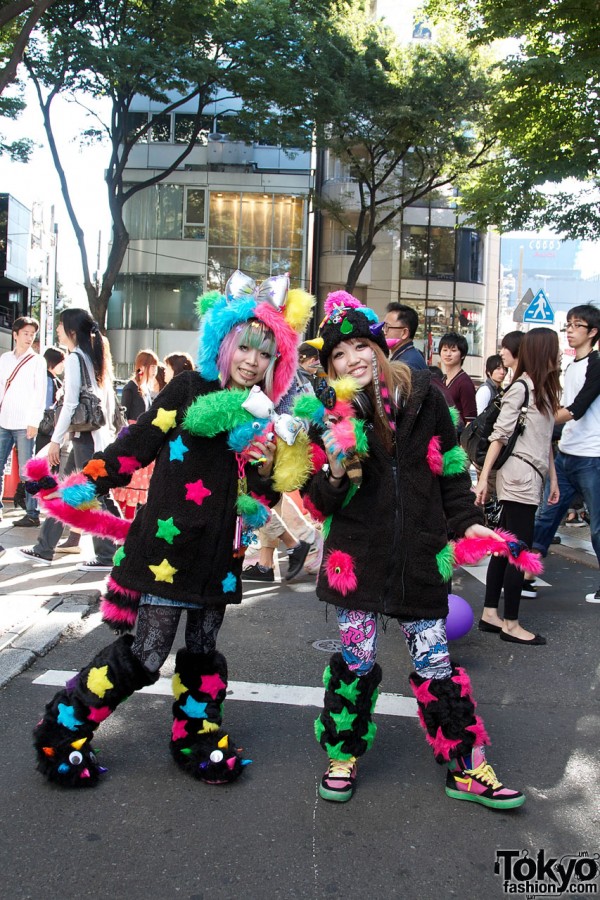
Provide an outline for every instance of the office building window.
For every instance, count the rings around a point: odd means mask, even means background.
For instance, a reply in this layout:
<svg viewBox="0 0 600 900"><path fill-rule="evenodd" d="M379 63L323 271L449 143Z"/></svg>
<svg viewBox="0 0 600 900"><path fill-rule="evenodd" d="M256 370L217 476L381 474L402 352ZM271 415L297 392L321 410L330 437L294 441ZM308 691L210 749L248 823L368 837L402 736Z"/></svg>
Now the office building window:
<svg viewBox="0 0 600 900"><path fill-rule="evenodd" d="M189 114L175 113L174 136L176 143L188 144L191 139L196 121L196 116ZM208 134L212 132L213 120L211 116L201 116L201 128L196 138L195 143L205 146L208 142Z"/></svg>
<svg viewBox="0 0 600 900"><path fill-rule="evenodd" d="M216 192L210 194L208 287L223 290L231 273L238 268L258 281L272 275L289 273L291 280L297 284L301 276L304 232L304 199L295 196L285 195Z"/></svg>
<svg viewBox="0 0 600 900"><path fill-rule="evenodd" d="M195 330L198 324L195 306L196 299L204 290L202 277L193 278L188 276L145 274L120 274L116 281L114 290L109 303L107 325L109 329L140 329L157 328L169 330Z"/></svg>
<svg viewBox="0 0 600 900"><path fill-rule="evenodd" d="M187 188L181 185L159 183L138 192L131 197L124 206L124 221L131 240L175 239L204 239L206 235L205 218L205 189Z"/></svg>
<svg viewBox="0 0 600 900"><path fill-rule="evenodd" d="M459 228L457 236L457 280L472 283L484 283L484 237L479 231L463 228Z"/></svg>
<svg viewBox="0 0 600 900"><path fill-rule="evenodd" d="M130 139L134 137L140 127L141 128L148 124L148 113L132 112L127 112L127 135ZM148 131L136 139L139 143L148 143Z"/></svg>
<svg viewBox="0 0 600 900"><path fill-rule="evenodd" d="M161 114L157 115L153 115L151 123L151 140L154 142L171 142L171 115L167 114Z"/></svg>
<svg viewBox="0 0 600 900"><path fill-rule="evenodd" d="M428 273L430 278L452 280L454 276L455 262L455 245L456 237L454 228L440 227L431 227L429 231L429 258Z"/></svg>
<svg viewBox="0 0 600 900"><path fill-rule="evenodd" d="M402 229L402 240L401 273L402 277L418 279L427 277L428 259L428 226L404 225Z"/></svg>

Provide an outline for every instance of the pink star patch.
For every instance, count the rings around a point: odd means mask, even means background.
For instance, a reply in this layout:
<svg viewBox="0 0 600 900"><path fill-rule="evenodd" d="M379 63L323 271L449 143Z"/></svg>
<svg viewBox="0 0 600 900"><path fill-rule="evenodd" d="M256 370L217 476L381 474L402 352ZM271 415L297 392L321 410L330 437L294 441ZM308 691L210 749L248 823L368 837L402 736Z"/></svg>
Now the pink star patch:
<svg viewBox="0 0 600 900"><path fill-rule="evenodd" d="M207 675L203 675L201 678L199 687L202 692L206 693L214 699L216 698L220 690L224 690L227 686L218 673Z"/></svg>
<svg viewBox="0 0 600 900"><path fill-rule="evenodd" d="M443 733L441 727L438 727L435 738L428 737L427 739L433 749L435 756L441 755L443 759L447 761L450 757L450 752L461 743L460 739L455 740L447 739Z"/></svg>
<svg viewBox="0 0 600 900"><path fill-rule="evenodd" d="M179 739L186 738L187 736L186 726L187 720L179 720L175 719L173 723L172 730L172 740L175 741Z"/></svg>
<svg viewBox="0 0 600 900"><path fill-rule="evenodd" d="M427 680L422 685L416 686L413 682L412 686L413 692L418 702L425 706L432 702L436 702L438 698L429 691L429 685L431 684L431 680Z"/></svg>
<svg viewBox="0 0 600 900"><path fill-rule="evenodd" d="M472 692L472 689L469 677L466 671L462 667L457 667L456 670L458 674L450 679L461 687L461 692L460 696L463 697L470 696Z"/></svg>
<svg viewBox="0 0 600 900"><path fill-rule="evenodd" d="M131 474L141 468L141 464L138 458L126 456L118 456L119 466L119 474Z"/></svg>
<svg viewBox="0 0 600 900"><path fill-rule="evenodd" d="M102 707L96 708L91 708L87 719L93 722L100 723L106 719L111 713L110 707L106 706Z"/></svg>
<svg viewBox="0 0 600 900"><path fill-rule="evenodd" d="M200 479L196 482L188 483L185 486L187 490L186 496L186 500L191 500L201 506L206 497L210 496L212 492L206 488L204 486L202 479Z"/></svg>
<svg viewBox="0 0 600 900"><path fill-rule="evenodd" d="M489 736L482 720L479 716L475 716L476 721L475 725L467 726L465 730L470 731L474 734L475 738L474 746L478 746L487 745L491 743Z"/></svg>

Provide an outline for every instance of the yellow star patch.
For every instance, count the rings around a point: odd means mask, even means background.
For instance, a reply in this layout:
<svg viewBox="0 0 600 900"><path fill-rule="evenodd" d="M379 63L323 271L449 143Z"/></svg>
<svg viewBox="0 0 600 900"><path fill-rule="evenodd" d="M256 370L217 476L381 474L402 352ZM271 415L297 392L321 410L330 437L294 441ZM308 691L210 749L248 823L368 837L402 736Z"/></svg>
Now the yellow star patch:
<svg viewBox="0 0 600 900"><path fill-rule="evenodd" d="M172 678L172 690L176 700L184 693L188 691L188 689L181 681L179 674L175 673Z"/></svg>
<svg viewBox="0 0 600 900"><path fill-rule="evenodd" d="M175 426L177 413L177 410L167 410L162 407L158 409L155 419L151 422L162 431L166 433Z"/></svg>
<svg viewBox="0 0 600 900"><path fill-rule="evenodd" d="M90 691L103 699L107 691L111 689L115 685L107 678L108 667L107 665L100 667L95 667L90 670L87 680L87 686Z"/></svg>
<svg viewBox="0 0 600 900"><path fill-rule="evenodd" d="M204 720L202 728L198 730L197 734L200 734L218 731L220 726L216 723Z"/></svg>
<svg viewBox="0 0 600 900"><path fill-rule="evenodd" d="M166 558L158 565L154 566L150 565L148 568L154 573L155 580L164 582L173 583L173 576L177 573L177 569L171 566Z"/></svg>

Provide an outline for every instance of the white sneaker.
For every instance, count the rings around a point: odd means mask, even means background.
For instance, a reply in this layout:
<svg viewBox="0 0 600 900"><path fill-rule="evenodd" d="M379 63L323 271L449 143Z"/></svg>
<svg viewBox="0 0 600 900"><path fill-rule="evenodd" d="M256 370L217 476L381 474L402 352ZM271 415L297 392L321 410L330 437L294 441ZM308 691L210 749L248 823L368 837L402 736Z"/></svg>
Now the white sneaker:
<svg viewBox="0 0 600 900"><path fill-rule="evenodd" d="M111 572L113 568L113 564L103 564L94 559L90 561L81 563L77 566L77 570L85 572Z"/></svg>
<svg viewBox="0 0 600 900"><path fill-rule="evenodd" d="M600 603L600 586L597 591L594 593L587 594L585 598L587 602L594 603Z"/></svg>

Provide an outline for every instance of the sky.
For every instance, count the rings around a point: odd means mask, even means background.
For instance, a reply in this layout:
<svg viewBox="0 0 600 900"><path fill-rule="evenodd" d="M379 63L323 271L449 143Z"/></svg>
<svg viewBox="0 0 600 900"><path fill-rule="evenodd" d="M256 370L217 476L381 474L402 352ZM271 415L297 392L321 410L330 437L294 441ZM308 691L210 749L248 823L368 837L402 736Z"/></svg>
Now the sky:
<svg viewBox="0 0 600 900"><path fill-rule="evenodd" d="M32 87L26 91L27 108L17 121L0 120L0 128L6 140L29 137L37 144L28 163L14 163L4 156L0 156L0 191L9 193L30 209L35 201L44 202L46 221L50 222L50 206L55 206L55 221L58 226L58 276L64 291L74 305L87 307L87 300L83 286L79 251L60 188L59 180L51 157L35 92ZM72 202L86 236L90 270L95 272L98 249L98 238L101 231L102 267L105 263L110 232L110 219L104 173L109 151L109 144L80 147L78 132L92 124L90 117L76 104L57 98L52 119L61 157L71 189Z"/></svg>

